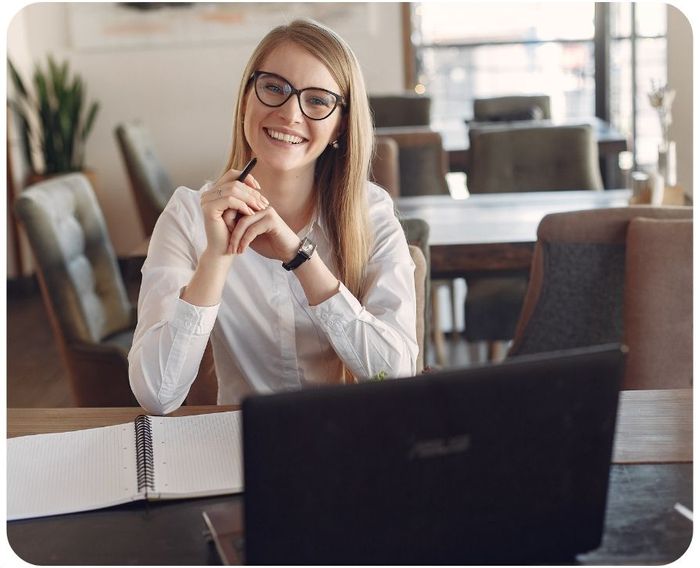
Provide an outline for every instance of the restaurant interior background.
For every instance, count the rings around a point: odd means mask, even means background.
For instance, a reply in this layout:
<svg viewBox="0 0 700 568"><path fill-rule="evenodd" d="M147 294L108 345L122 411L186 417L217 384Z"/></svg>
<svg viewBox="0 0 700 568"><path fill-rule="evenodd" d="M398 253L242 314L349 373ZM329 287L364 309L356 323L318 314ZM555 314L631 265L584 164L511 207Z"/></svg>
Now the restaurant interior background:
<svg viewBox="0 0 700 568"><path fill-rule="evenodd" d="M45 67L47 53L68 65L84 79L88 99L98 101L101 107L86 146L86 166L95 171L95 189L117 255L124 259L145 239L115 135L116 124L139 119L148 129L160 159L174 184L197 188L220 173L229 150L233 107L243 68L255 44L273 26L300 16L310 16L337 30L351 45L360 59L369 95L414 92L432 98L431 127L441 133L446 146L465 133L464 121L472 117L472 100L481 97L538 92L550 94L554 120L598 116L608 121L627 137L629 152L624 153L625 168L641 170L654 168L661 135L659 120L647 97L653 85L668 85L676 91L670 137L676 142L678 183L689 197L692 193L692 36L689 21L679 9L663 3L595 2L259 3L186 3L176 6L141 3L138 10L126 4L100 3L36 3L22 8L10 22L7 34L8 55L22 74L29 78L37 62ZM8 210L7 281L29 277L33 273L30 250L22 237L17 247ZM10 128L8 143L15 188L25 186L26 171L16 129ZM457 312L454 323L458 329L464 324ZM8 96L14 95L8 80Z"/></svg>

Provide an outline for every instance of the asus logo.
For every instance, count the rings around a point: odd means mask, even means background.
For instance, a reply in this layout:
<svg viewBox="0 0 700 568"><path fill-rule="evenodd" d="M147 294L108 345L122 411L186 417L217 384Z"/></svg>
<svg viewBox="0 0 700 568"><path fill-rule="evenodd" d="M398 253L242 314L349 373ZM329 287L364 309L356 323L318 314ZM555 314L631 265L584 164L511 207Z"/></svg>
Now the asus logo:
<svg viewBox="0 0 700 568"><path fill-rule="evenodd" d="M424 440L414 443L409 452L409 460L418 459L423 459L447 456L466 452L470 446L470 439L469 435L465 434L452 437Z"/></svg>

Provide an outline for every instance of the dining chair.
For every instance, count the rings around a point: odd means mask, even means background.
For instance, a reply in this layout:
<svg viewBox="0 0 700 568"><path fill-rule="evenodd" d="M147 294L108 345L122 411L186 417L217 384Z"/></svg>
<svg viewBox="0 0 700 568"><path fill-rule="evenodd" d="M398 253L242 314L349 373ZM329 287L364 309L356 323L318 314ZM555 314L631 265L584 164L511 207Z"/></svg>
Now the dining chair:
<svg viewBox="0 0 700 568"><path fill-rule="evenodd" d="M150 236L157 220L173 193L175 188L163 166L156 154L153 142L147 128L139 121L119 123L114 130L120 152L124 162L145 235Z"/></svg>
<svg viewBox="0 0 700 568"><path fill-rule="evenodd" d="M386 190L394 200L400 196L400 186L399 181L400 177L398 156L399 150L397 142L392 137L376 137L375 146L371 164L371 168L370 179Z"/></svg>
<svg viewBox="0 0 700 568"><path fill-rule="evenodd" d="M409 252L416 268L414 273L416 301L416 337L419 349L416 365L418 374L424 369L425 347L425 315L427 294L426 290L429 282L429 266L419 246L409 245ZM186 405L217 405L218 385L211 341L208 341L197 375L186 398Z"/></svg>
<svg viewBox="0 0 700 568"><path fill-rule="evenodd" d="M629 347L623 384L623 389L688 388L692 387L693 365L693 219L652 219L641 217L630 221L626 240L625 285L623 297L623 342Z"/></svg>
<svg viewBox="0 0 700 568"><path fill-rule="evenodd" d="M527 292L508 357L627 341L633 370L647 364L649 359L659 357L659 363L672 353L686 354L691 324L686 317L674 335L659 336L673 329L656 318L664 308L658 304L671 301L668 293L680 288L684 290L679 300L688 311L688 264L692 263L687 240L680 244L661 241L650 242L654 233L660 235L656 224L650 231L645 223L640 236L631 224L638 219L657 221L692 220L692 207L631 207L558 213L545 216L539 225ZM672 384L661 371L649 380L656 367L648 366L638 384L648 388ZM638 274L652 267L664 251L672 251L670 258L657 263L653 268L666 269L666 274ZM653 340L640 340L639 335L654 326L658 327ZM682 228L664 226L663 232L688 235L688 227ZM650 246L657 249L650 260L639 246ZM681 350L664 353L674 341L682 344ZM626 373L622 389L638 380ZM669 367L673 372L687 364L687 358L682 365L676 364ZM635 313L641 303L649 303L642 311Z"/></svg>
<svg viewBox="0 0 700 568"><path fill-rule="evenodd" d="M410 92L392 95L369 95L369 103L373 118L375 127L420 126L428 126L430 122L431 98Z"/></svg>
<svg viewBox="0 0 700 568"><path fill-rule="evenodd" d="M16 200L14 210L26 231L36 264L36 272L43 300L61 357L67 369L74 402L79 406L138 406L129 386L127 354L131 346L136 319L136 310L129 300L99 204L87 178L77 173L54 177L28 187Z"/></svg>
<svg viewBox="0 0 700 568"><path fill-rule="evenodd" d="M449 196L449 189L445 176L448 170L448 158L443 146L441 134L432 130L428 127L397 127L395 128L379 128L375 130L376 138L379 143L387 137L393 139L396 143L398 148L400 196L433 195L445 194Z"/></svg>
<svg viewBox="0 0 700 568"><path fill-rule="evenodd" d="M470 193L491 193L560 190L602 190L603 186L598 159L598 146L591 126L587 124L577 125L504 125L469 128L469 161L468 188Z"/></svg>
<svg viewBox="0 0 700 568"><path fill-rule="evenodd" d="M501 126L470 129L470 172L467 185L470 193L503 193L529 191L566 190L603 190L599 168L597 146L590 126L551 126ZM512 339L527 286L527 275L519 276L471 278L467 280L467 293L464 310L465 325L464 336L468 342L488 342L490 360L499 358L497 346Z"/></svg>
<svg viewBox="0 0 700 568"><path fill-rule="evenodd" d="M499 122L525 120L551 119L551 111L550 96L544 94L516 95L473 99L473 121L490 122Z"/></svg>

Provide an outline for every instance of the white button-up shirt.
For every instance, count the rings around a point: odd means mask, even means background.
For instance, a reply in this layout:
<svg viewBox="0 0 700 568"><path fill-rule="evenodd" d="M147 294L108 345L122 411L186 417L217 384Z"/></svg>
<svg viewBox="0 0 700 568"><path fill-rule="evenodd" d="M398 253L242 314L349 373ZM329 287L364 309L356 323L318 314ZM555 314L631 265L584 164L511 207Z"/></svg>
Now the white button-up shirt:
<svg viewBox="0 0 700 568"><path fill-rule="evenodd" d="M181 186L177 189L156 224L142 271L142 282L138 303L138 321L129 358L130 383L139 403L149 412L160 414L170 413L182 404L196 376L208 339L211 339L218 384L218 404L237 404L249 392L270 392L300 388L306 384L342 382L344 364L360 381L384 371L388 377L414 376L417 355L414 265L389 194L368 182L369 223L373 238L366 270L366 291L361 299L355 298L341 282L339 292L319 305L310 306L294 271L285 271L278 260L267 259L249 248L234 259L225 283L220 304L209 307L193 306L180 298L182 289L190 282L207 243L199 193L209 188L208 183L197 192ZM317 216L299 235L310 234L317 245L316 252L331 270L335 272L325 225L329 221Z"/></svg>

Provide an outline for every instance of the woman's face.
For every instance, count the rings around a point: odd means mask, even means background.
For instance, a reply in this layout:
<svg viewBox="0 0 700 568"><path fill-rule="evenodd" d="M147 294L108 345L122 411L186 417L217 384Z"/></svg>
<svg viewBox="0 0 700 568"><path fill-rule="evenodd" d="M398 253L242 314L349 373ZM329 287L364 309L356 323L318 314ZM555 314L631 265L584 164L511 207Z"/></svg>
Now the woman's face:
<svg viewBox="0 0 700 568"><path fill-rule="evenodd" d="M293 95L280 107L265 106L256 96L254 87L251 83L245 102L244 133L254 155L260 161L278 172L303 174L313 170L315 162L331 141L335 140L340 132L341 118L341 108L339 104L330 116L322 120L312 120L302 113L297 95ZM312 87L325 89L334 93L341 94L339 87L321 61L294 43L287 42L274 49L263 61L258 70L279 75L297 90Z"/></svg>

